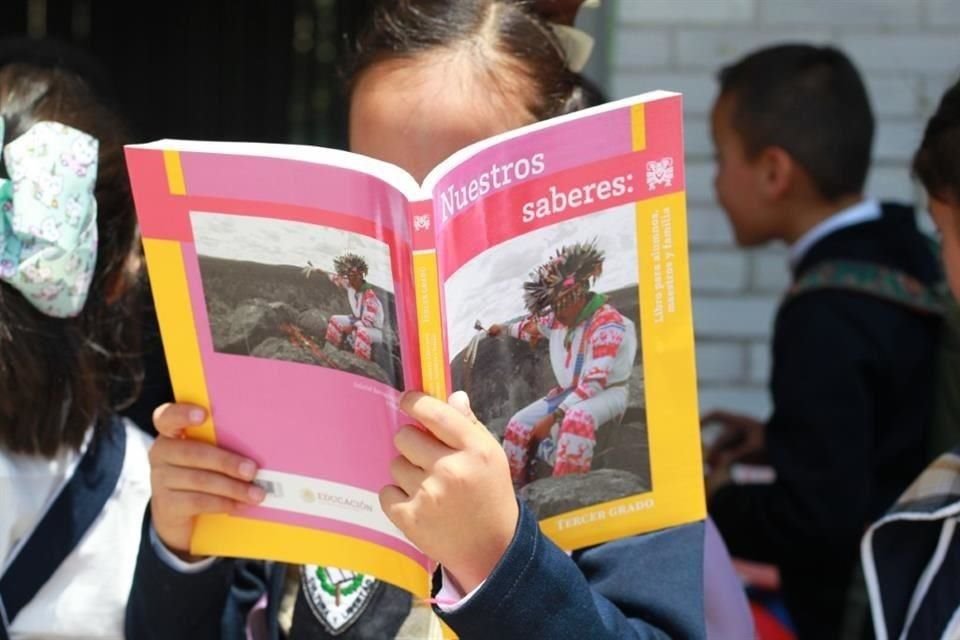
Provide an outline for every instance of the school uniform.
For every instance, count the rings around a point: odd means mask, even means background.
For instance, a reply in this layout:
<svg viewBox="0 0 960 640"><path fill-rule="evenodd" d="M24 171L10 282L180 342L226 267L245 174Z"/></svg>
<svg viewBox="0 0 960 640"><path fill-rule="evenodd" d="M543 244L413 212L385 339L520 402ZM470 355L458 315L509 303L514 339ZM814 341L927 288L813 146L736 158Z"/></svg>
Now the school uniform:
<svg viewBox="0 0 960 640"><path fill-rule="evenodd" d="M654 533L626 538L567 555L543 536L532 513L523 506L513 541L487 580L461 604L436 606L435 610L463 640L496 638L500 640L571 639L696 639L705 637L703 614L703 564L704 524L699 522ZM263 637L269 639L339 638L343 640L394 639L417 608L405 593L382 583L349 625L335 636L328 621L320 621L325 603L307 595L301 579L287 633L280 627L288 572L284 565L222 559L204 563L194 574L174 567L151 539L147 517L128 609L127 637L148 640L174 638L181 640L245 640L252 612L261 607ZM441 587L438 574L434 591Z"/></svg>
<svg viewBox="0 0 960 640"><path fill-rule="evenodd" d="M771 485L727 485L715 493L708 507L733 555L778 565L786 604L802 638L829 639L839 634L848 586L857 561L859 540L867 524L880 517L925 465L925 432L931 419L934 360L939 320L876 297L843 289L823 289L785 300L778 311L773 329L771 389L773 412L766 424L766 455L777 476ZM899 270L930 286L942 278L936 260L907 207L866 200L824 221L790 248L793 280L829 260L865 261Z"/></svg>
<svg viewBox="0 0 960 640"><path fill-rule="evenodd" d="M123 632L126 601L133 578L139 546L138 530L150 493L150 470L147 453L152 440L129 420L117 420L95 437L92 428L81 451L63 450L51 459L0 451L0 573L4 596L9 598L0 605L8 637L12 640L61 638L120 640L125 637ZM71 488L71 481L83 474L77 481L84 496L104 490L104 504L75 546L65 550L66 556L27 602L19 602L22 588L43 569L39 566L54 554L62 533L77 522L77 510L85 505L57 503ZM27 541L36 535L41 547L32 549L36 565L19 565ZM62 517L58 525L37 527L56 508ZM113 475L100 462L118 465Z"/></svg>

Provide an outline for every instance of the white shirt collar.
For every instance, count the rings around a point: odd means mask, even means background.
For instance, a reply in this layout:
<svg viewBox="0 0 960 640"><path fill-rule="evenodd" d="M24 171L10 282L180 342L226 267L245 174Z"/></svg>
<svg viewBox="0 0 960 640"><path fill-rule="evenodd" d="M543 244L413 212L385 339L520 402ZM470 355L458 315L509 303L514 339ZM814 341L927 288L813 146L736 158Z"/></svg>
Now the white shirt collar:
<svg viewBox="0 0 960 640"><path fill-rule="evenodd" d="M881 209L878 200L867 198L830 216L813 227L797 240L789 249L789 259L791 268L795 268L814 245L827 236L847 227L878 219L881 217Z"/></svg>

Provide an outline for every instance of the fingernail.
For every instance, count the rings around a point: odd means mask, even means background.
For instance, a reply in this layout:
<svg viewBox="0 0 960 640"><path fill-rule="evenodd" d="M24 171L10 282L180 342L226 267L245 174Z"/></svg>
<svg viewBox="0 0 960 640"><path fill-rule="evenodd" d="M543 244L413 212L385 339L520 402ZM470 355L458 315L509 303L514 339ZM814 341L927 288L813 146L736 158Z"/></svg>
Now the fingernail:
<svg viewBox="0 0 960 640"><path fill-rule="evenodd" d="M240 476L248 480L251 480L256 476L257 468L255 463L249 460L245 460L239 464L238 469Z"/></svg>
<svg viewBox="0 0 960 640"><path fill-rule="evenodd" d="M256 485L252 485L248 490L248 495L251 501L256 503L260 503L265 499L266 495L265 491L260 487Z"/></svg>
<svg viewBox="0 0 960 640"><path fill-rule="evenodd" d="M188 418L192 424L198 425L204 422L206 416L205 412L201 409L193 409L189 411Z"/></svg>

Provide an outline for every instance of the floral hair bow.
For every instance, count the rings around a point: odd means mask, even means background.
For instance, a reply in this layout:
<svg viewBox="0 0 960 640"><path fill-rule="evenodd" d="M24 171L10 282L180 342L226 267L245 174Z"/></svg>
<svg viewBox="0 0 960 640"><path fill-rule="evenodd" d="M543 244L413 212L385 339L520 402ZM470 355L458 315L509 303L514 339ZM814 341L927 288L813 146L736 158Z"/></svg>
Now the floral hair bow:
<svg viewBox="0 0 960 640"><path fill-rule="evenodd" d="M95 269L98 237L96 219L97 208L94 193L97 173L98 141L87 134L57 122L40 121L3 148L3 162L9 179L0 178L0 279L15 288L34 306L46 315L62 318L76 316L84 306ZM4 121L0 116L0 146L4 135Z"/></svg>

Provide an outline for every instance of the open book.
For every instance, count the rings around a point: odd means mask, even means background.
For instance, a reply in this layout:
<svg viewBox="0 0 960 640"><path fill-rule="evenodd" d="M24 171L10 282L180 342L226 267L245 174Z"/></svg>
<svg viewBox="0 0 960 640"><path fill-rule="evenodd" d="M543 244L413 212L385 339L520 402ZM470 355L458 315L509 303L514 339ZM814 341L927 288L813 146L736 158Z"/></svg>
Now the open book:
<svg viewBox="0 0 960 640"><path fill-rule="evenodd" d="M424 596L429 590L430 562L384 517L376 494L389 479L393 432L408 420L397 410L401 391L423 389L439 397L464 388L478 416L504 444L519 494L539 514L544 532L563 548L573 549L705 517L698 423L686 234L681 96L653 92L527 127L474 144L441 163L421 185L395 166L343 151L303 146L166 140L128 147L126 152L164 346L177 399L210 407L211 420L189 433L257 460L267 500L238 514L200 517L192 543L193 552L342 567L372 575Z"/></svg>

